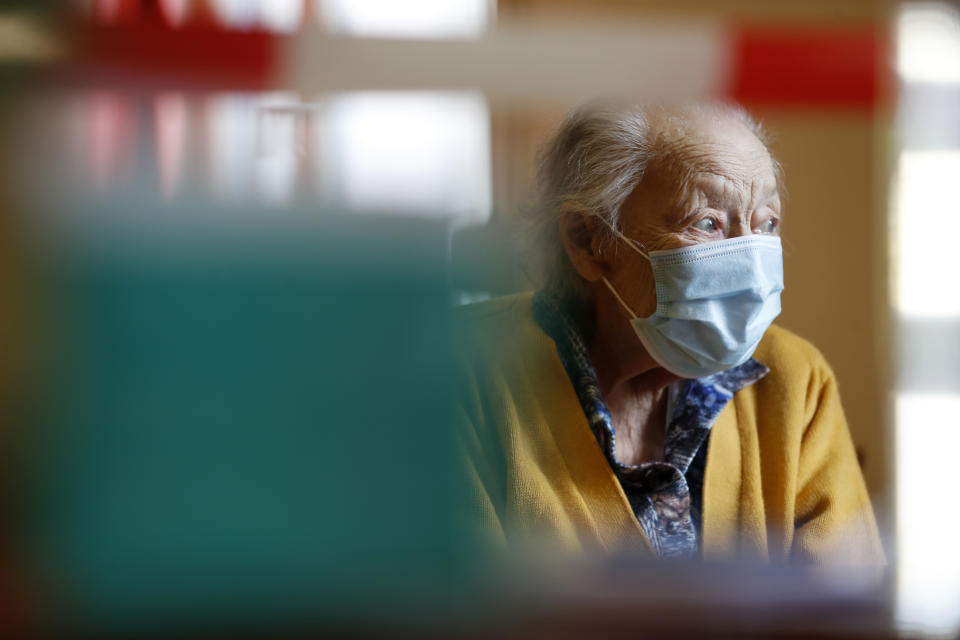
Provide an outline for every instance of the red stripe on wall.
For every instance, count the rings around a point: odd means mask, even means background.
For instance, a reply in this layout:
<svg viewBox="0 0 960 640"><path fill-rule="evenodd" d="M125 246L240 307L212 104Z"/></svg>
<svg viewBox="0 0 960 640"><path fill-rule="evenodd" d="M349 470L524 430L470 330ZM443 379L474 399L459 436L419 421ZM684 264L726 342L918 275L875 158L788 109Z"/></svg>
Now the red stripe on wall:
<svg viewBox="0 0 960 640"><path fill-rule="evenodd" d="M887 100L890 85L889 39L878 24L865 25L818 27L751 26L735 30L732 45L733 76L729 94L736 101L753 106L822 107L874 108Z"/></svg>
<svg viewBox="0 0 960 640"><path fill-rule="evenodd" d="M70 71L82 82L104 80L125 82L157 88L170 87L200 87L206 89L265 89L275 84L280 56L280 39L265 31L229 31L209 25L194 25L174 29L160 22L141 22L119 26L87 26L78 33L78 49L77 62Z"/></svg>

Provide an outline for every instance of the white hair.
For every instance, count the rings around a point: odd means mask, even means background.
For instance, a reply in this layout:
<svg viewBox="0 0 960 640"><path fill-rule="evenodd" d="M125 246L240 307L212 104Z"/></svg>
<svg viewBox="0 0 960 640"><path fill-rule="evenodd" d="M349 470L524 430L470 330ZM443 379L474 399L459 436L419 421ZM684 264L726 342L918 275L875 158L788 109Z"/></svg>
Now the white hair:
<svg viewBox="0 0 960 640"><path fill-rule="evenodd" d="M570 113L540 152L537 176L538 198L536 206L527 213L541 263L540 283L553 292L568 298L584 300L585 283L570 263L559 234L558 219L564 212L576 212L601 216L614 229L619 229L620 207L638 185L650 161L666 158L676 143L672 123L682 124L699 115L732 117L741 122L766 146L766 136L761 126L740 106L717 102L672 109L659 105L586 105ZM780 180L780 168L771 155L778 184ZM608 240L612 241L614 235L608 231Z"/></svg>

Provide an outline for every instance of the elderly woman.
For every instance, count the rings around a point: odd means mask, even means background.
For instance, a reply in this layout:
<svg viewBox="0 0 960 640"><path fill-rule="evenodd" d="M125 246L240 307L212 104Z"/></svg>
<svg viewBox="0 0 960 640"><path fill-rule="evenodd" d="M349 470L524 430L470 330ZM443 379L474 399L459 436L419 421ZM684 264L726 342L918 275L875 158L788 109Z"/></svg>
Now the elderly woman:
<svg viewBox="0 0 960 640"><path fill-rule="evenodd" d="M770 324L779 313L782 275L780 174L756 123L740 108L716 104L670 108L661 106L585 108L569 115L543 153L539 174L542 200L536 213L545 241L545 283L541 290L464 308L463 315L471 351L462 406L469 472L476 490L472 513L483 530L502 543L524 540L578 550L647 551L661 557L732 556L808 562L883 562L883 552L831 370L820 353L803 339Z"/></svg>

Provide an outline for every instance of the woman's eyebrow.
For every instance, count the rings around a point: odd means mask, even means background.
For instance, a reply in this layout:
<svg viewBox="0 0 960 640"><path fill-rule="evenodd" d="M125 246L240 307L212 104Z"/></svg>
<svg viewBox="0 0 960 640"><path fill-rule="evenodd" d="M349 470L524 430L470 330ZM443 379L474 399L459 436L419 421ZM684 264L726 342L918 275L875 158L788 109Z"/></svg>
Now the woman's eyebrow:
<svg viewBox="0 0 960 640"><path fill-rule="evenodd" d="M671 217L670 226L680 227L685 226L692 220L696 218L705 208L709 208L709 202L702 203L692 199L685 199L675 203L674 210L679 214ZM704 200L709 201L709 197Z"/></svg>

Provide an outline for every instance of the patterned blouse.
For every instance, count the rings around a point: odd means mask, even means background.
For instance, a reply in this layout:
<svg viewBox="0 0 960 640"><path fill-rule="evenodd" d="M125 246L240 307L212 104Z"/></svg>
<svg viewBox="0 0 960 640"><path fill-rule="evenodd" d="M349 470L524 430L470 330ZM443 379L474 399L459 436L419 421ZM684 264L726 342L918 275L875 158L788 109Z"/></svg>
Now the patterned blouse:
<svg viewBox="0 0 960 640"><path fill-rule="evenodd" d="M752 358L741 365L711 376L675 382L669 389L669 412L664 445L664 460L631 465L620 463L615 454L615 430L585 344L577 325L561 300L540 289L533 297L533 313L538 324L555 341L560 359L573 385L595 437L617 476L638 521L657 555L668 559L697 556L700 546L702 492L707 446L710 430L720 412L737 391L757 381L767 374L769 369Z"/></svg>

